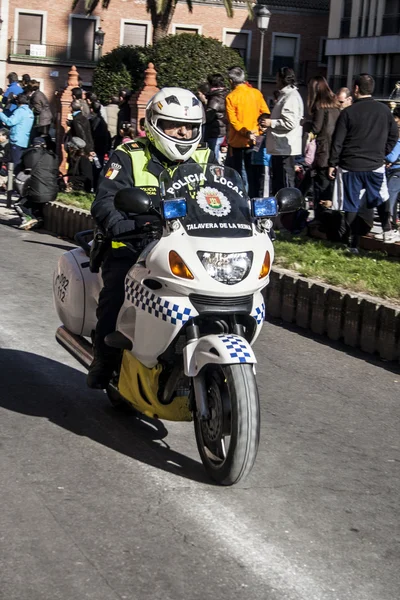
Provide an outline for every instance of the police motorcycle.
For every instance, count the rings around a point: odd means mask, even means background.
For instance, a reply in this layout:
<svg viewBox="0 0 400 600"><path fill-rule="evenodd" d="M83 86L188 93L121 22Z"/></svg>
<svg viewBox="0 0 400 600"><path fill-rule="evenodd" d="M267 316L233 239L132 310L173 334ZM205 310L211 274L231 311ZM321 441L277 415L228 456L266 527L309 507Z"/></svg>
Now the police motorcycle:
<svg viewBox="0 0 400 600"><path fill-rule="evenodd" d="M116 331L105 338L107 345L121 349L120 366L106 391L114 406L129 405L147 417L177 421L194 421L195 435L200 456L208 475L222 486L235 484L250 472L257 454L260 430L260 410L255 367L257 360L252 348L264 323L265 307L262 291L268 283L275 252L270 237L271 218L279 212L292 212L302 206L303 200L298 190L282 190L278 197L248 199L241 176L231 168L210 164L184 163L171 174L165 170L160 177L161 209L155 211L148 196L138 188L119 191L113 200L117 209L130 215L158 215L160 230L148 226L129 234L124 243L136 253L138 242L143 249L125 279L125 300L118 316ZM90 271L86 243L78 236L82 246L62 254L54 275L54 294L56 309L63 324L56 332L57 341L88 369L93 357L93 349L90 339L95 328L97 299L102 286L101 275Z"/></svg>

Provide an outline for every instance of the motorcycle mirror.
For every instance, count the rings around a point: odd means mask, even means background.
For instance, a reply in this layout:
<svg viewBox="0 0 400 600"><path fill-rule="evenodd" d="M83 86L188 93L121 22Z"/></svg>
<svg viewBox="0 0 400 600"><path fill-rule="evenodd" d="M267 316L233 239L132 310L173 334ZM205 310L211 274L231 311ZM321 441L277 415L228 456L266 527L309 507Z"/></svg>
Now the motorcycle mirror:
<svg viewBox="0 0 400 600"><path fill-rule="evenodd" d="M295 212L305 207L305 201L303 195L299 189L295 188L283 188L277 192L275 197L278 205L279 213L281 214Z"/></svg>
<svg viewBox="0 0 400 600"><path fill-rule="evenodd" d="M114 199L114 205L117 210L130 214L134 214L138 215L148 213L151 208L151 201L147 193L139 188L126 188L117 192Z"/></svg>

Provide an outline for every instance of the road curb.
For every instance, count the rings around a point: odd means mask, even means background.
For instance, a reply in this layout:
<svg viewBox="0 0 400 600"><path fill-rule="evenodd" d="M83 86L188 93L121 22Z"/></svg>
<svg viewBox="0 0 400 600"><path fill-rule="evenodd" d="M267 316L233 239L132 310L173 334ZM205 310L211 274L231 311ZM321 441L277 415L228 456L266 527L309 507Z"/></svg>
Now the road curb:
<svg viewBox="0 0 400 600"><path fill-rule="evenodd" d="M344 289L299 276L288 270L274 267L270 275L270 283L266 290L267 315L295 325L319 335L325 335L333 341L343 341L346 345L360 349L370 354L376 354L386 361L400 361L400 308L375 298L350 292ZM72 239L76 232L94 228L94 221L88 211L55 202L44 206L45 228L55 234Z"/></svg>
<svg viewBox="0 0 400 600"><path fill-rule="evenodd" d="M377 354L383 359L389 361L398 361L400 357L400 307L386 303L379 299L360 294L350 292L344 289L299 276L288 270L274 267L270 275L270 284L266 289L266 313L287 323L293 323L316 334L323 335L334 341L343 341L346 345L360 349L370 354Z"/></svg>

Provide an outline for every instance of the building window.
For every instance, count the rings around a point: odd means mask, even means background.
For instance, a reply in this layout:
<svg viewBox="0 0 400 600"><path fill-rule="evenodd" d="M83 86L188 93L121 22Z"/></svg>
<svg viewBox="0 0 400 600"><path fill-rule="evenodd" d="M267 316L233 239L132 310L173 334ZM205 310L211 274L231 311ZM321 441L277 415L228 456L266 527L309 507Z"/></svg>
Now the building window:
<svg viewBox="0 0 400 600"><path fill-rule="evenodd" d="M227 46L231 47L233 50L237 51L244 61L246 65L249 63L251 50L251 31L247 30L240 30L224 29L223 34L223 43Z"/></svg>
<svg viewBox="0 0 400 600"><path fill-rule="evenodd" d="M147 21L133 21L121 20L121 26L120 45L145 46L149 45L151 41L151 23Z"/></svg>
<svg viewBox="0 0 400 600"><path fill-rule="evenodd" d="M328 59L326 53L326 46L327 38L323 37L320 38L319 51L319 57L318 62L320 66L326 66L328 62Z"/></svg>
<svg viewBox="0 0 400 600"><path fill-rule="evenodd" d="M273 33L271 61L271 75L275 75L281 67L288 67L293 69L297 69L300 39L300 35L291 35L287 34Z"/></svg>
<svg viewBox="0 0 400 600"><path fill-rule="evenodd" d="M95 60L94 36L97 24L98 18L94 17L86 17L78 15L70 15L69 40L68 46L69 48L69 58L73 60L82 61L91 61Z"/></svg>
<svg viewBox="0 0 400 600"><path fill-rule="evenodd" d="M343 12L341 21L340 38L348 38L350 35L351 22L352 8L352 0L344 0L343 5Z"/></svg>
<svg viewBox="0 0 400 600"><path fill-rule="evenodd" d="M202 32L202 26L195 25L177 24L173 24L172 27L172 33L175 34L181 34L186 33L194 35L203 33Z"/></svg>
<svg viewBox="0 0 400 600"><path fill-rule="evenodd" d="M400 0L386 0L385 8L385 12L383 16L382 25L382 35L397 35L400 31Z"/></svg>
<svg viewBox="0 0 400 600"><path fill-rule="evenodd" d="M36 47L45 43L46 12L17 10L16 9L14 31L14 45L13 49L14 53L22 55L31 55L31 46L36 46Z"/></svg>

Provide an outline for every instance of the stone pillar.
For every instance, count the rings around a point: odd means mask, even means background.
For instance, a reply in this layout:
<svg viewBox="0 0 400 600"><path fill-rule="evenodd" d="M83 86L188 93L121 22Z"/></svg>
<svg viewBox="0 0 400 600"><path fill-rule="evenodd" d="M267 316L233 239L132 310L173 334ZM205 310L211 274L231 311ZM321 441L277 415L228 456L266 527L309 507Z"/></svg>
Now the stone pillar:
<svg viewBox="0 0 400 600"><path fill-rule="evenodd" d="M57 125L57 147L60 158L60 170L64 173L66 169L67 156L62 143L66 132L68 128L67 123L67 118L71 111L72 94L71 91L74 87L79 87L79 74L75 66L72 66L68 74L68 84L64 91L61 92L59 96L59 102L60 110Z"/></svg>
<svg viewBox="0 0 400 600"><path fill-rule="evenodd" d="M131 116L135 123L138 131L140 119L145 116L145 111L148 101L160 90L157 86L157 80L156 78L157 74L153 63L149 63L148 67L145 71L145 76L144 85L142 89L134 94L132 96L130 100L131 112Z"/></svg>

